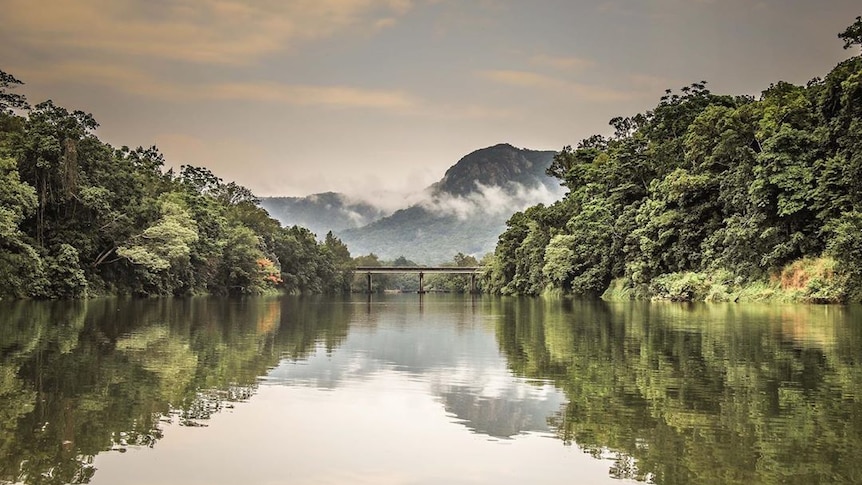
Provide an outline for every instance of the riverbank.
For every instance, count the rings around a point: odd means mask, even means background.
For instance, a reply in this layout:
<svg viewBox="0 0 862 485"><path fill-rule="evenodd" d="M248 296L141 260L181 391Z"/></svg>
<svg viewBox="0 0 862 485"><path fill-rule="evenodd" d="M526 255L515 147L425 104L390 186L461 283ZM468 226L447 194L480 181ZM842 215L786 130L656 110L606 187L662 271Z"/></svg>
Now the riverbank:
<svg viewBox="0 0 862 485"><path fill-rule="evenodd" d="M684 272L661 275L645 285L631 286L625 278L615 278L601 297L608 301L640 300L694 302L768 302L801 303L842 303L860 301L862 290L852 287L848 277L841 272L835 259L827 257L800 259L784 267L781 271L761 280L744 281L725 269L706 272Z"/></svg>

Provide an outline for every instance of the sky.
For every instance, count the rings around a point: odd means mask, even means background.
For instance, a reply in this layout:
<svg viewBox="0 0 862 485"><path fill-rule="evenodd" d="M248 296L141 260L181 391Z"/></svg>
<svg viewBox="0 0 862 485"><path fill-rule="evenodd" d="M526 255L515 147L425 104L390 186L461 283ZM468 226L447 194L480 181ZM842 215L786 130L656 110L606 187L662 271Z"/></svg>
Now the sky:
<svg viewBox="0 0 862 485"><path fill-rule="evenodd" d="M417 192L441 178L448 167L473 150L501 143L537 150L558 150L594 134L610 134L609 119L654 108L666 88L678 88L704 79L713 93L756 94L779 80L800 84L825 73L851 54L837 37L862 11L857 0L139 0L0 0L0 68L26 83L18 90L33 104L48 99L67 108L91 112L100 124L96 135L115 146L158 146L170 166L204 165L226 181L234 181L261 196L299 196L335 190L359 197Z"/></svg>

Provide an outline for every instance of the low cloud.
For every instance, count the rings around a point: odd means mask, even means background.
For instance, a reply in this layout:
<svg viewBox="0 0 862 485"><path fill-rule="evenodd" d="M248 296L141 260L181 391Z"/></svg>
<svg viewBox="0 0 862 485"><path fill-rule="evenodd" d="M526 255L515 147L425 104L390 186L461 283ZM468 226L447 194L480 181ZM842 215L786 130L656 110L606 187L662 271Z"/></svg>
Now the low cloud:
<svg viewBox="0 0 862 485"><path fill-rule="evenodd" d="M395 191L374 191L357 195L342 194L342 200L347 204L367 204L379 210L378 217L385 217L399 210L419 206L438 216L453 216L460 220L467 220L478 217L505 218L516 212L538 204L551 204L561 199L565 193L564 187L551 187L541 184L530 187L520 184L510 183L505 186L486 185L476 182L474 191L464 196L433 192L430 188L422 191L408 193ZM367 220L360 214L356 214L353 220L362 221L362 225L372 222ZM343 210L348 214L350 208Z"/></svg>
<svg viewBox="0 0 862 485"><path fill-rule="evenodd" d="M374 190L360 195L348 194L343 194L343 200L349 204L366 204L377 209L383 217L391 214L400 209L404 209L421 201L424 196L422 192L416 193L407 193L388 190Z"/></svg>
<svg viewBox="0 0 862 485"><path fill-rule="evenodd" d="M477 217L497 217L509 215L540 203L549 204L559 200L565 192L562 188L555 190L543 185L538 185L532 188L519 184L510 184L504 187L498 186L487 186L477 182L476 190L465 196L456 196L448 194L438 194L419 202L422 207L436 214L443 216L453 215L460 220L465 220Z"/></svg>

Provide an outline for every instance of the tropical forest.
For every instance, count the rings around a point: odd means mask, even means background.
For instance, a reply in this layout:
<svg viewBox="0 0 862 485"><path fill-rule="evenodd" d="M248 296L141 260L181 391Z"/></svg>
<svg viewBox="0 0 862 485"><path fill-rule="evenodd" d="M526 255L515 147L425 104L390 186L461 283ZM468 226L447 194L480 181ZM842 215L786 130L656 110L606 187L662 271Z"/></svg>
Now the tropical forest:
<svg viewBox="0 0 862 485"><path fill-rule="evenodd" d="M811 79L804 87L776 81L758 96L714 94L703 80L676 91L668 90L653 109L631 116L612 118L612 136L594 135L560 151L548 171L569 190L565 197L552 205L536 205L511 217L492 257L485 260L491 267L484 284L493 293L537 295L545 292L603 295L607 298L643 298L690 301L784 300L818 302L858 301L862 295L862 57L857 53L820 78ZM838 36L847 50L862 48L862 17Z"/></svg>
<svg viewBox="0 0 862 485"><path fill-rule="evenodd" d="M99 125L92 115L78 110L71 111L48 100L31 107L24 96L14 91L24 82L0 70L0 281L0 298L74 298L115 294L136 296L214 294L257 294L279 290L291 293L341 293L348 282L350 254L337 238L330 237L321 243L307 228L282 226L257 205L257 198L245 187L225 182L206 168L183 165L179 171L166 170L164 157L157 148L115 148L101 141L94 132Z"/></svg>

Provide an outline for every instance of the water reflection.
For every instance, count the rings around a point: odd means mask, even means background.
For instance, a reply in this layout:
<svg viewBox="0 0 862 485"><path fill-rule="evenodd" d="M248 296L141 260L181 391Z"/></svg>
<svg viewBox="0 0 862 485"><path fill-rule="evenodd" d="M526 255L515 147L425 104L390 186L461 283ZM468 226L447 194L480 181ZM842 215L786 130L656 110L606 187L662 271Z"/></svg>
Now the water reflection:
<svg viewBox="0 0 862 485"><path fill-rule="evenodd" d="M282 355L299 357L309 352L318 341L333 348L347 333L350 305L298 305L293 301L275 299L225 300L202 298L185 300L97 300L86 302L19 302L2 304L0 324L0 483L86 483L94 476L93 457L103 450L125 450L127 446L153 446L163 435L164 425L174 422L187 426L202 426L209 416L236 401L247 399L257 387L257 378L278 363Z"/></svg>
<svg viewBox="0 0 862 485"><path fill-rule="evenodd" d="M471 300L462 298L425 298L421 296L413 299L401 297L378 298L364 314L353 322L349 335L337 349L321 348L304 359L286 359L268 374L265 383L331 389L379 378L383 375L395 373L406 376L410 380L426 383L428 391L440 401L450 416L473 431L496 438L508 438L527 432L546 432L550 430L547 418L560 409L565 398L559 390L543 379L531 381L516 377L507 369L506 362L493 338L493 325L484 314L478 314Z"/></svg>
<svg viewBox="0 0 862 485"><path fill-rule="evenodd" d="M552 379L570 401L552 421L560 440L576 444L597 456L612 454L616 461L611 471L614 476L663 483L862 483L862 465L856 458L862 442L862 321L860 307L737 305L692 305L513 300L503 303L497 333L512 368L523 376Z"/></svg>
<svg viewBox="0 0 862 485"><path fill-rule="evenodd" d="M861 307L645 304L403 295L350 299L306 298L99 300L84 302L0 302L0 483L189 483L267 483L289 469L295 482L530 483L645 481L657 483L862 483L862 466L855 457L862 444L862 315Z"/></svg>

